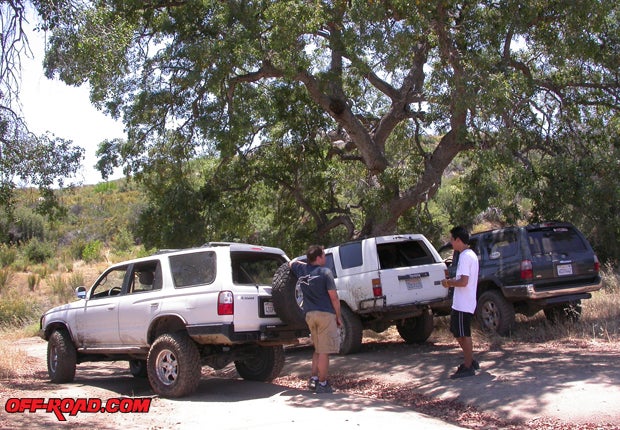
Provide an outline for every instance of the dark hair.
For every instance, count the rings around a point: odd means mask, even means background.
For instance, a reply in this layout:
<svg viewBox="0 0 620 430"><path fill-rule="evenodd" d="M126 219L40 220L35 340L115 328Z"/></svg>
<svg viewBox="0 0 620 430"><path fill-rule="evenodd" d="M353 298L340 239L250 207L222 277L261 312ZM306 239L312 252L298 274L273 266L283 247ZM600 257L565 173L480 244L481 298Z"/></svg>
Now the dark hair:
<svg viewBox="0 0 620 430"><path fill-rule="evenodd" d="M324 251L323 246L319 245L311 245L308 249L306 255L307 259L309 263L313 263L316 259L322 255Z"/></svg>
<svg viewBox="0 0 620 430"><path fill-rule="evenodd" d="M470 240L470 236L468 230L463 226L456 226L450 230L450 233L453 239L460 239L464 244L469 245Z"/></svg>

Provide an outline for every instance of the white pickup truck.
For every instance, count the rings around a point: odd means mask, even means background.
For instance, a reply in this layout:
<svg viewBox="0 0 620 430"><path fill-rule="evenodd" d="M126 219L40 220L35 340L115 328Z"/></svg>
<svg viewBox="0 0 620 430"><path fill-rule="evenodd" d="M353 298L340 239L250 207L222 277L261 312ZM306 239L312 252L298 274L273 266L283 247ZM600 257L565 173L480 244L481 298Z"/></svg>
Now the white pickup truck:
<svg viewBox="0 0 620 430"><path fill-rule="evenodd" d="M127 360L133 376L147 376L154 392L164 397L181 397L192 393L199 384L202 364L220 369L233 361L240 376L246 379L265 381L278 377L284 363L283 345L296 343L299 337L308 336L307 330L292 328L280 320L274 310L271 293L273 273L289 259L281 249L246 244L226 243L212 243L198 248L165 252L112 265L100 275L88 291L84 286L76 289L79 300L47 311L41 318L41 336L48 341L47 363L50 380L57 383L70 382L74 379L77 364L82 362Z"/></svg>
<svg viewBox="0 0 620 430"><path fill-rule="evenodd" d="M421 343L427 340L434 328L430 304L444 300L449 291L440 285L445 276L446 266L432 244L422 234L402 234L400 235L374 237L347 243L325 249L327 260L326 266L332 270L341 304L343 324L341 331L341 354L355 353L360 348L364 329L382 332L394 324L403 339L409 343ZM276 311L281 318L292 325L301 326L305 324L302 308L303 296L295 277L285 263L276 272L273 283L273 297Z"/></svg>

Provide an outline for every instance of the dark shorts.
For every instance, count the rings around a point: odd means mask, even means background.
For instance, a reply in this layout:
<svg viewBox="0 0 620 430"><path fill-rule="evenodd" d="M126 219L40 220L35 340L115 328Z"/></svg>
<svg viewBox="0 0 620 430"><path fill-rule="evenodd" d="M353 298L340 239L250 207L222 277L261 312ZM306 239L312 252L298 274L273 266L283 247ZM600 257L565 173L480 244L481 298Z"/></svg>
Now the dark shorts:
<svg viewBox="0 0 620 430"><path fill-rule="evenodd" d="M473 314L452 309L451 313L450 326L450 330L455 338L467 337L471 337L471 323L473 316Z"/></svg>

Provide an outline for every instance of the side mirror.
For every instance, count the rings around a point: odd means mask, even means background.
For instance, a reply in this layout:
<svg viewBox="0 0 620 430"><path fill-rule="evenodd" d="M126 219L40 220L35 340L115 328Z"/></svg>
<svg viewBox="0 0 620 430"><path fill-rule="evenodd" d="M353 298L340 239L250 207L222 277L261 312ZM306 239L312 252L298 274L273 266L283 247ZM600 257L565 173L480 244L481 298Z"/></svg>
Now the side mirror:
<svg viewBox="0 0 620 430"><path fill-rule="evenodd" d="M75 293L78 299L84 299L86 298L86 294L87 292L86 287L82 286L80 286L75 289Z"/></svg>

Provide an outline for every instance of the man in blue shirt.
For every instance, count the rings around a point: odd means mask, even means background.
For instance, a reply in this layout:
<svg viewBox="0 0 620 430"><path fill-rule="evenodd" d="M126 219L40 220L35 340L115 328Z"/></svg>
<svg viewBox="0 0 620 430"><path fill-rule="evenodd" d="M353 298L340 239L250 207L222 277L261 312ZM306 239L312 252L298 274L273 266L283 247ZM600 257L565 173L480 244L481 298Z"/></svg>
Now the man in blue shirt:
<svg viewBox="0 0 620 430"><path fill-rule="evenodd" d="M307 264L298 260L290 263L291 270L298 278L298 282L303 294L303 308L315 350L312 359L312 375L308 385L310 389L320 393L332 393L333 389L327 379L329 363L329 354L339 352L340 344L339 327L342 323L340 305L332 272L329 268L324 267L326 259L323 247L318 245L311 245L306 253Z"/></svg>

